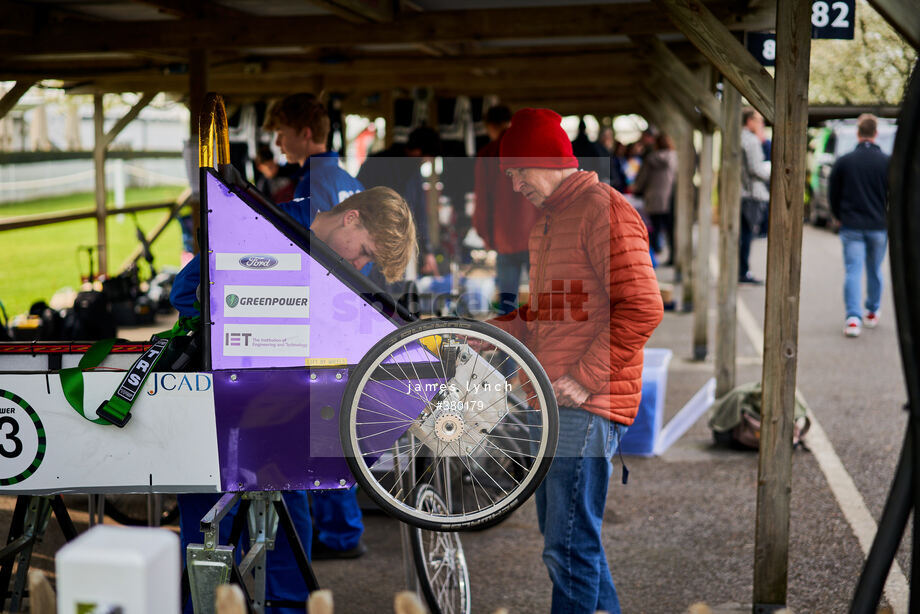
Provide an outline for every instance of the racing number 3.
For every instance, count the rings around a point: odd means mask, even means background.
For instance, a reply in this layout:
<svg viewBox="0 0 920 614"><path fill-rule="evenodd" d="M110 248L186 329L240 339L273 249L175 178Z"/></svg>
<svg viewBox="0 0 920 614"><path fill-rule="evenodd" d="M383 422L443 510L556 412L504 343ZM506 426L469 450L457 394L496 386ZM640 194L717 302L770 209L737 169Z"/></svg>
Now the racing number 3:
<svg viewBox="0 0 920 614"><path fill-rule="evenodd" d="M8 459L12 459L17 457L23 452L23 445L21 440L16 436L19 432L19 423L11 417L4 416L0 418L0 434L6 437L0 441L0 455ZM9 449L7 442L12 442L12 449ZM8 424L10 431L5 431Z"/></svg>

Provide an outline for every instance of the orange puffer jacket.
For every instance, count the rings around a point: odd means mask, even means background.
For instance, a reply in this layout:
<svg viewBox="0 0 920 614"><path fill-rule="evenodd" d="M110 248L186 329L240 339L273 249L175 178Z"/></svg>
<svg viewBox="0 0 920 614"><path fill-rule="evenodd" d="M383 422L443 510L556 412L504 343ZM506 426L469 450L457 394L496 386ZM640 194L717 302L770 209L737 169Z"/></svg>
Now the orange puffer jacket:
<svg viewBox="0 0 920 614"><path fill-rule="evenodd" d="M596 173L580 171L568 177L543 204L543 215L533 227L529 240L530 266L530 303L512 313L490 322L521 340L533 351L552 381L568 374L591 393L582 408L622 424L631 425L637 413L640 400L644 345L663 317L662 301L650 257L646 227L636 211L618 191L598 181Z"/></svg>

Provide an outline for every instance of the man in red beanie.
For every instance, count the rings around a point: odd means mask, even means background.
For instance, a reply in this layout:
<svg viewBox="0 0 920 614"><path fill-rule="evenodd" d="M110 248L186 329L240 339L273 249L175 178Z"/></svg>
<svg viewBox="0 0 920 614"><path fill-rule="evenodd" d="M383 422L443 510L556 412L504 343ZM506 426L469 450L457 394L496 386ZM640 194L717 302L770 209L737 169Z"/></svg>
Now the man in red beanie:
<svg viewBox="0 0 920 614"><path fill-rule="evenodd" d="M552 613L592 613L598 610L618 614L621 610L603 546L601 529L613 456L626 429L636 417L640 400L644 345L664 315L661 298L650 257L647 230L636 210L616 190L598 180L596 173L580 171L558 114L548 109L524 109L517 112L501 143L501 169L510 177L514 190L521 193L542 211L529 236L530 278L530 304L491 322L520 339L533 351L549 375L560 407L559 441L554 461L536 495L539 525L544 537L543 558L553 584Z"/></svg>

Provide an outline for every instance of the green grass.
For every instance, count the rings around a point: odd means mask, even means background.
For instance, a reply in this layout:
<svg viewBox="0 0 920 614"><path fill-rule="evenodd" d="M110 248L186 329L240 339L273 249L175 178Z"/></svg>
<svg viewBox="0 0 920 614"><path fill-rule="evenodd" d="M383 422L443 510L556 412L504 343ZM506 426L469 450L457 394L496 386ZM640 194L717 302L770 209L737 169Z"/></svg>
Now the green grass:
<svg viewBox="0 0 920 614"><path fill-rule="evenodd" d="M81 276L87 274L89 267L86 251L78 253L78 246L96 244L96 223L93 218L62 223L0 232L0 244L3 261L0 265L0 298L9 316L26 312L31 304L38 300L48 301L57 290L67 287L79 289ZM91 209L95 205L92 193L70 195L0 206L0 219L24 215ZM138 244L132 215L109 216L107 224L108 256L109 272L113 275ZM152 247L155 267L180 266L181 234L178 222L172 221ZM126 205L171 202L182 192L182 187L159 187L148 189L130 189L126 191ZM137 221L146 234L167 214L165 209L137 213ZM147 276L146 267L142 267L142 276Z"/></svg>

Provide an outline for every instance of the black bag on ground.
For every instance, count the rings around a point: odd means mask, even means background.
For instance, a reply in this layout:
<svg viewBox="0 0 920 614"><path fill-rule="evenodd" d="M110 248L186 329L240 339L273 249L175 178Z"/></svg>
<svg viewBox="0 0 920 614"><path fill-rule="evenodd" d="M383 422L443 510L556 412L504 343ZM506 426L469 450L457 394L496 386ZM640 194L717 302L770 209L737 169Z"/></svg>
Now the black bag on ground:
<svg viewBox="0 0 920 614"><path fill-rule="evenodd" d="M85 291L77 294L73 307L68 313L64 320L64 338L74 340L95 340L116 337L117 330L108 299L102 292L94 291Z"/></svg>

